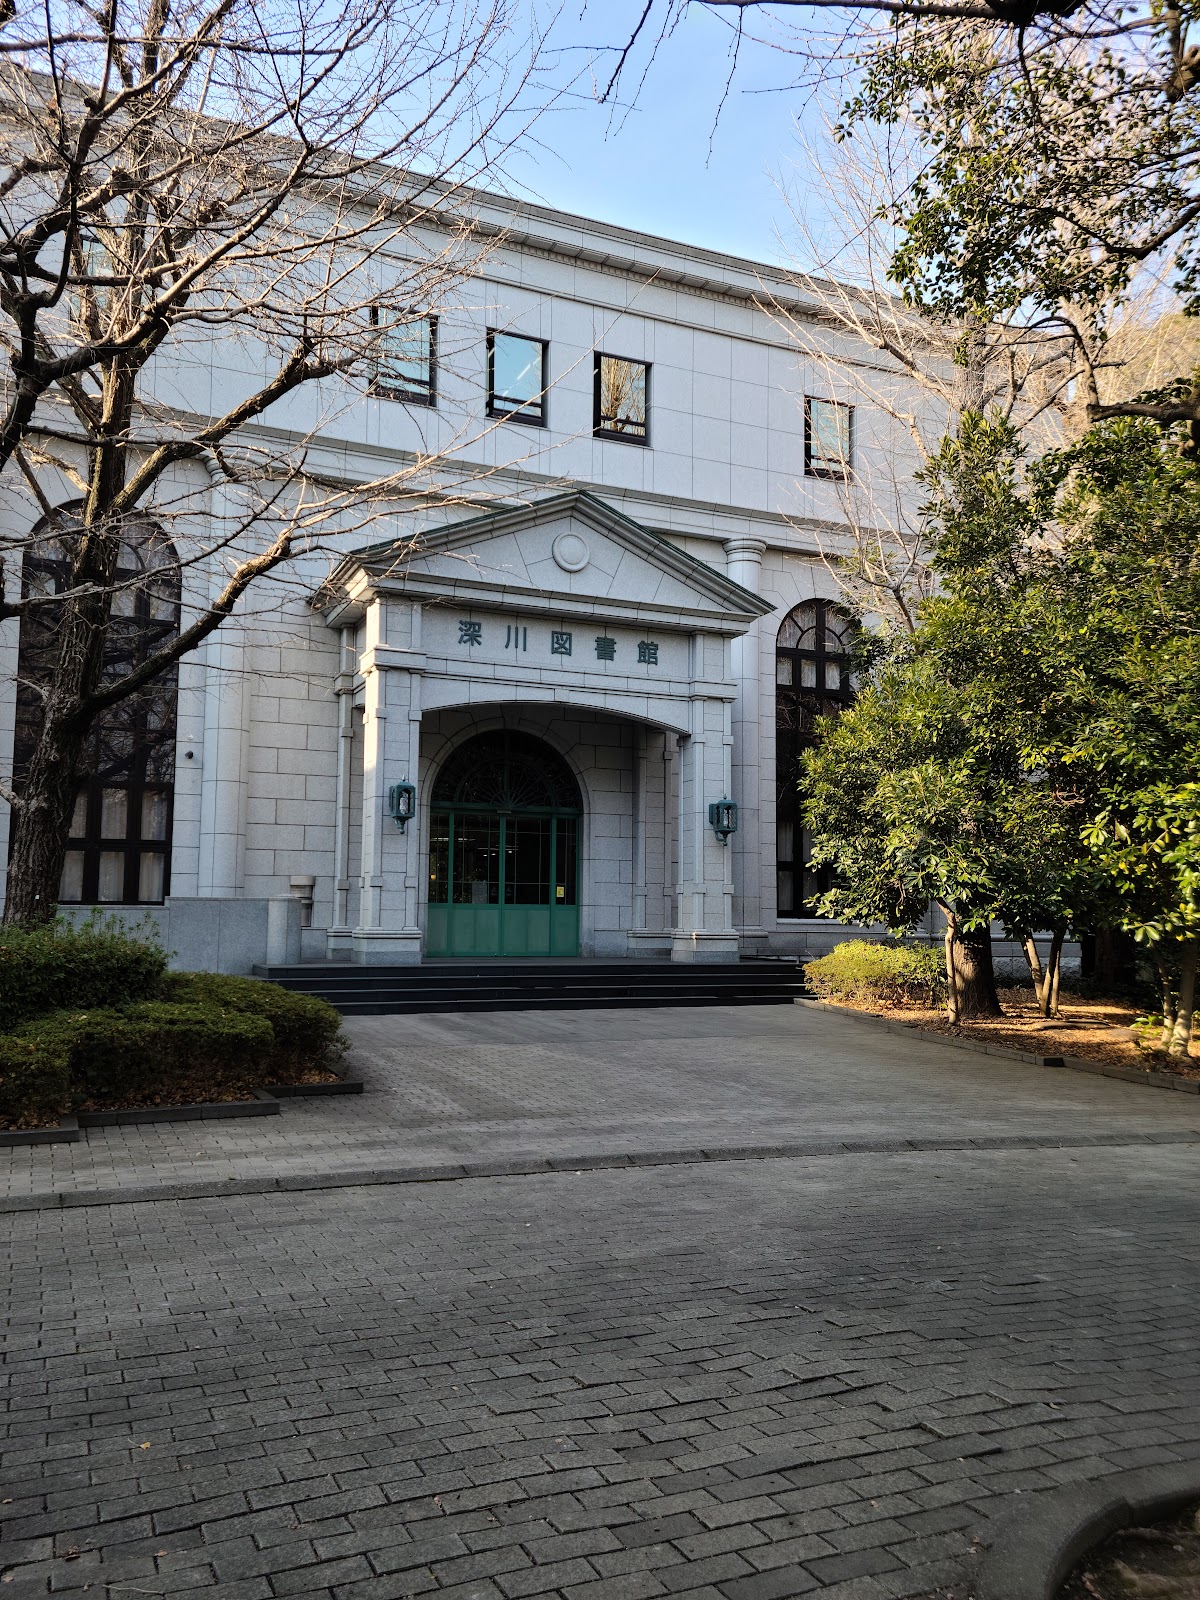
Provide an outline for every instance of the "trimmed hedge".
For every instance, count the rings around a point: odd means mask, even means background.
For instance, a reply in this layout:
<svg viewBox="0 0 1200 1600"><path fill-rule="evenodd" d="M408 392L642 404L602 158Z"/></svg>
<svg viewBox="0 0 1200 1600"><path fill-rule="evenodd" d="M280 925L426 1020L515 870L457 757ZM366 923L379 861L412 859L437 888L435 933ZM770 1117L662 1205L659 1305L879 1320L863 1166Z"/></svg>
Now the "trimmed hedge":
<svg viewBox="0 0 1200 1600"><path fill-rule="evenodd" d="M0 1033L8 1032L20 1023L68 1004L77 1008L106 1007L150 998L157 992L166 971L167 956L155 943L134 940L99 919L75 927L63 922L32 930L0 928Z"/></svg>
<svg viewBox="0 0 1200 1600"><path fill-rule="evenodd" d="M838 945L828 954L805 964L805 976L814 993L822 999L898 1008L911 1007L931 1009L941 1004L945 993L944 957L940 947L924 945L892 945L854 939Z"/></svg>
<svg viewBox="0 0 1200 1600"><path fill-rule="evenodd" d="M171 1001L201 1005L231 1013L266 1018L274 1034L267 1081L287 1081L288 1074L336 1067L344 1048L341 1032L341 1016L335 1008L319 998L290 991L278 985L254 979L210 973L170 973L159 991Z"/></svg>
<svg viewBox="0 0 1200 1600"><path fill-rule="evenodd" d="M266 1019L199 1006L187 1006L152 1000L113 1009L53 1012L24 1024L0 1043L0 1103L9 1119L28 1122L40 1112L43 1121L88 1101L131 1103L177 1098L182 1090L197 1100L219 1099L224 1091L242 1093L265 1082L273 1038Z"/></svg>
<svg viewBox="0 0 1200 1600"><path fill-rule="evenodd" d="M44 1038L37 1033L38 1023L26 1025L36 1031L0 1036L0 1118L17 1128L52 1124L72 1107L69 1053L66 1039L60 1035Z"/></svg>
<svg viewBox="0 0 1200 1600"><path fill-rule="evenodd" d="M293 1081L305 1073L335 1068L344 1049L340 1014L324 1001L256 980L204 973L167 973L164 952L97 921L76 928L63 924L30 932L0 931L0 1119L20 1127L49 1123L84 1103L125 1104L217 1100L270 1083Z"/></svg>

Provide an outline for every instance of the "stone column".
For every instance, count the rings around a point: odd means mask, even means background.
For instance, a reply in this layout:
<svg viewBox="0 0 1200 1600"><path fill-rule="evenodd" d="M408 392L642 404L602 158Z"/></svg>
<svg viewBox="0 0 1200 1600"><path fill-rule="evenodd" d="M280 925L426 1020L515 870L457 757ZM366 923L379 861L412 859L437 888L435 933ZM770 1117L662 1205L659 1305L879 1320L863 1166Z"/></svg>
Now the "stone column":
<svg viewBox="0 0 1200 1600"><path fill-rule="evenodd" d="M644 934L648 926L647 906L648 884L648 842L647 838L648 818L648 729L636 724L633 730L633 839L632 888L633 892L632 927L634 934Z"/></svg>
<svg viewBox="0 0 1200 1600"><path fill-rule="evenodd" d="M335 828L333 916L327 939L327 956L331 958L350 953L352 947L349 914L350 873L351 789L353 778L354 707L353 687L356 665L354 650L354 628L346 627L341 630L339 671L335 686L338 708L338 733Z"/></svg>
<svg viewBox="0 0 1200 1600"><path fill-rule="evenodd" d="M732 669L738 692L733 709L733 755L730 796L738 805L739 826L729 845L733 853L734 886L734 919L743 940L753 946L767 937L762 921L763 876L766 869L763 851L761 745L761 619L756 619L748 631L732 641ZM762 558L766 542L752 538L726 540L727 576L756 595L760 592Z"/></svg>
<svg viewBox="0 0 1200 1600"><path fill-rule="evenodd" d="M197 874L197 896L205 898L238 897L244 891L244 864L247 811L250 697L243 623L235 616L228 619L208 637L204 647L203 732ZM235 524L237 509L231 502L230 485L210 466L210 513L214 541ZM210 598L215 599L224 583L223 573L215 573Z"/></svg>
<svg viewBox="0 0 1200 1600"><path fill-rule="evenodd" d="M353 959L366 964L419 963L422 938L418 919L420 866L424 831L419 811L402 832L390 818L387 805L388 785L402 781L418 782L421 674L407 638L402 650L392 650L387 636L391 620L387 603L377 599L366 614L366 635L360 665L364 681L364 762L362 832L362 884L360 922L352 935ZM408 611L415 628L419 627L419 607Z"/></svg>
<svg viewBox="0 0 1200 1600"><path fill-rule="evenodd" d="M720 842L708 822L708 805L728 794L732 737L731 696L696 692L691 699L691 733L680 742L678 849L679 871L678 907L670 959L685 962L736 960L740 949L732 915L733 889L731 850ZM694 637L693 683L706 679L715 687L725 676L720 658L725 647L722 639L700 635Z"/></svg>

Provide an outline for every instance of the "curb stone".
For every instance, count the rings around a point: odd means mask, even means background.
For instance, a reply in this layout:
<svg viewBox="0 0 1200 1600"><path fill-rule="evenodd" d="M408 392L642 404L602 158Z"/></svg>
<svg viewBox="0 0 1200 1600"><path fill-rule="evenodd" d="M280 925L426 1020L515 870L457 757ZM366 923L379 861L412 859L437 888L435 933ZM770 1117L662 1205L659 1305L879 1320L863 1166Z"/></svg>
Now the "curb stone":
<svg viewBox="0 0 1200 1600"><path fill-rule="evenodd" d="M329 1172L264 1174L260 1176L201 1179L0 1196L0 1214L181 1199L470 1180L479 1178L534 1177L599 1171L781 1159L818 1159L869 1154L980 1151L1025 1151L1176 1144L1200 1145L1200 1128L1158 1133L1031 1135L1004 1135L938 1139L829 1139L789 1145L712 1147L704 1149L582 1153L572 1157L514 1156L510 1158L410 1166L346 1168Z"/></svg>
<svg viewBox="0 0 1200 1600"><path fill-rule="evenodd" d="M1162 1520L1200 1497L1200 1461L1192 1460L1111 1474L1092 1484L1073 1484L1061 1489L1033 1495L999 1524L981 1564L974 1586L978 1600L1051 1600L1076 1564L1111 1534L1123 1528Z"/></svg>
<svg viewBox="0 0 1200 1600"><path fill-rule="evenodd" d="M80 1112L75 1116L65 1116L54 1126L29 1129L0 1130L0 1148L81 1142L87 1129L169 1123L180 1121L210 1121L281 1114L281 1099L364 1093L364 1081L359 1078L339 1078L333 1082L275 1085L255 1090L253 1101L212 1102Z"/></svg>
<svg viewBox="0 0 1200 1600"><path fill-rule="evenodd" d="M56 1125L30 1129L20 1129L0 1130L0 1148L43 1145L58 1143L79 1143L83 1137L78 1119L73 1116L63 1116Z"/></svg>
<svg viewBox="0 0 1200 1600"><path fill-rule="evenodd" d="M1155 1088L1162 1088L1200 1095L1200 1079L1186 1079L1173 1074L1122 1067L1078 1057L1059 1055L1043 1055L941 1034L914 1023L904 1023L870 1013L814 999L796 998L794 1004L867 1023L888 1032L912 1037L922 1037L953 1048L1042 1067L1064 1069L1104 1076Z"/></svg>

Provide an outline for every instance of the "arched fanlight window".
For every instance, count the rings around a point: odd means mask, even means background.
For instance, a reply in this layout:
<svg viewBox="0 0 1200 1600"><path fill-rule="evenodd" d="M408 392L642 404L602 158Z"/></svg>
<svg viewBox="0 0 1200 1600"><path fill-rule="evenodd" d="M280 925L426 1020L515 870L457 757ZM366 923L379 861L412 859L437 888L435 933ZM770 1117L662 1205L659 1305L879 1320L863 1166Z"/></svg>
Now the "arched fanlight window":
<svg viewBox="0 0 1200 1600"><path fill-rule="evenodd" d="M169 889L178 681L174 667L141 690L101 713L89 732L60 888L62 904L161 904ZM123 678L178 632L180 608L179 564L172 544L150 519L135 519L126 526L115 579L101 679L110 682ZM52 602L31 608L21 616L13 777L18 791L27 775L42 724L40 686L49 681L56 661L59 607ZM68 588L78 528L72 504L37 526L23 557L23 594L53 596Z"/></svg>
<svg viewBox="0 0 1200 1600"><path fill-rule="evenodd" d="M782 919L816 916L813 901L829 887L827 871L809 865L809 840L801 819L799 788L803 750L815 743L817 718L838 713L853 702L852 661L857 622L842 608L827 600L811 600L792 609L778 631L776 653L776 763L777 913Z"/></svg>

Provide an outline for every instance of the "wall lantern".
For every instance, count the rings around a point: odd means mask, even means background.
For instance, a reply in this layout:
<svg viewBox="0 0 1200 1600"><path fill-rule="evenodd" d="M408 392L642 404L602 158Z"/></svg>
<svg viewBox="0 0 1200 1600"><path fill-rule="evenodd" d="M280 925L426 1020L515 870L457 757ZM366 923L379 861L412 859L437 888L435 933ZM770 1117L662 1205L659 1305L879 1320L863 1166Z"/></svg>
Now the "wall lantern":
<svg viewBox="0 0 1200 1600"><path fill-rule="evenodd" d="M412 783L405 781L388 786L388 810L398 829L404 833L407 821L411 819L415 811L416 788Z"/></svg>
<svg viewBox="0 0 1200 1600"><path fill-rule="evenodd" d="M723 845L727 845L729 836L738 830L738 806L727 798L709 805L708 812L709 823Z"/></svg>

